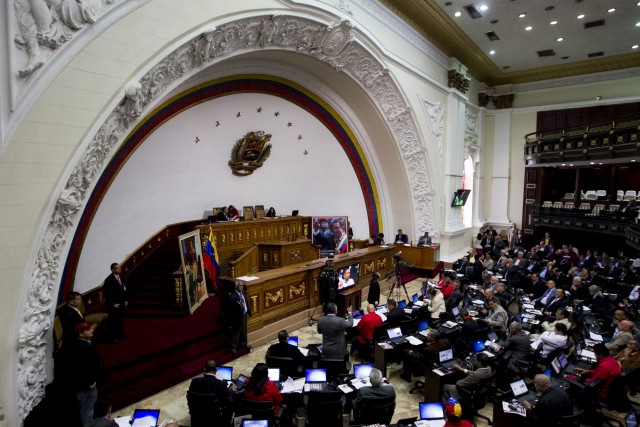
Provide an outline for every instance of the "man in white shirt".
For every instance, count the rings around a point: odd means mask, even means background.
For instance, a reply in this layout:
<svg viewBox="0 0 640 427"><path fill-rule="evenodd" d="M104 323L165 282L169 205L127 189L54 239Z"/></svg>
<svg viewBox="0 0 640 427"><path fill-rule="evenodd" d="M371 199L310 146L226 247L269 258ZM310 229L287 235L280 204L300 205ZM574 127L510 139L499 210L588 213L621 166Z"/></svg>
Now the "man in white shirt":
<svg viewBox="0 0 640 427"><path fill-rule="evenodd" d="M556 312L556 320L552 322L546 321L542 323L542 328L546 331L550 332L554 332L556 324L561 323L566 325L567 330L571 328L571 323L568 317L568 311L564 308L558 308Z"/></svg>
<svg viewBox="0 0 640 427"><path fill-rule="evenodd" d="M554 332L549 332L547 331L542 334L539 339L532 344L532 348L537 349L542 345L541 358L546 359L550 353L559 348L566 347L567 343L567 326L561 323L557 323Z"/></svg>

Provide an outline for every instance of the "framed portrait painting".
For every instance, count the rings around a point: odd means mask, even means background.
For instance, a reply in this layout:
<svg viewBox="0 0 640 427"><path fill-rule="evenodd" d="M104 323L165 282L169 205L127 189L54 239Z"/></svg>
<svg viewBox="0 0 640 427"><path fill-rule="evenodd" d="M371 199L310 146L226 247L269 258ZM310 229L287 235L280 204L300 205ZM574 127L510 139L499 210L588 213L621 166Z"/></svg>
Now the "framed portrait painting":
<svg viewBox="0 0 640 427"><path fill-rule="evenodd" d="M202 248L199 231L195 231L178 236L184 279L186 296L189 312L192 313L199 307L208 296L206 285L204 270L204 265L202 255Z"/></svg>
<svg viewBox="0 0 640 427"><path fill-rule="evenodd" d="M348 252L348 218L345 216L334 216L330 217L311 217L312 233L312 243L320 248L320 258L327 257L329 253L339 254Z"/></svg>

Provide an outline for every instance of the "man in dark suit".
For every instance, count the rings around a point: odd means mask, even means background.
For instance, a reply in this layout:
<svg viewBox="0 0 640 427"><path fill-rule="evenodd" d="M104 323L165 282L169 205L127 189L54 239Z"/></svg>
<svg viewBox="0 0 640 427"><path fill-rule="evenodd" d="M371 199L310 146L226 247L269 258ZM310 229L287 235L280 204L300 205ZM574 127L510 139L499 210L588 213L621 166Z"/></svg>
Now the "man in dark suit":
<svg viewBox="0 0 640 427"><path fill-rule="evenodd" d="M407 315L403 309L398 308L397 303L394 298L390 298L387 302L387 320L390 326L394 327L399 326L401 322L407 319Z"/></svg>
<svg viewBox="0 0 640 427"><path fill-rule="evenodd" d="M221 401L226 400L231 403L233 394L225 382L216 378L217 364L214 360L209 360L205 363L203 376L193 378L189 387L189 391L201 394L210 394L215 395L217 399Z"/></svg>
<svg viewBox="0 0 640 427"><path fill-rule="evenodd" d="M353 327L353 320L352 313L353 307L349 306L347 310L348 315L348 319L344 319L336 316L337 311L337 307L335 303L328 303L326 307L326 315L319 319L317 325L317 332L321 334L323 339L322 344L322 357L330 359L347 359L348 355L345 337L345 329Z"/></svg>
<svg viewBox="0 0 640 427"><path fill-rule="evenodd" d="M124 277L121 274L121 266L117 263L111 263L111 270L112 274L107 277L104 282L104 293L108 315L107 322L108 328L108 332L112 342L117 343L119 339L126 339L127 337L124 331L124 317L125 309L128 304L127 288Z"/></svg>
<svg viewBox="0 0 640 427"><path fill-rule="evenodd" d="M247 316L251 315L250 307L247 303L247 298L243 283L240 281L235 281L235 290L230 295L230 306L231 338L230 353L235 357L238 347L250 349L247 339Z"/></svg>
<svg viewBox="0 0 640 427"><path fill-rule="evenodd" d="M370 373L369 379L372 386L364 386L359 389L355 401L353 401L353 406L357 407L363 399L372 398L395 397L396 393L393 387L389 385L383 385L383 377L382 373L379 369L373 368Z"/></svg>
<svg viewBox="0 0 640 427"><path fill-rule="evenodd" d="M540 278L539 273L532 273L531 277L532 283L531 289L532 293L529 296L534 299L540 298L545 293L547 289L546 282Z"/></svg>
<svg viewBox="0 0 640 427"><path fill-rule="evenodd" d="M289 333L285 330L281 330L278 334L278 343L271 345L266 353L270 356L281 357L285 357L290 358L294 360L296 364L300 364L304 363L304 355L300 351L297 346L288 343Z"/></svg>
<svg viewBox="0 0 640 427"><path fill-rule="evenodd" d="M221 222L229 221L229 211L228 207L225 206L224 208L220 210L216 216L216 221Z"/></svg>
<svg viewBox="0 0 640 427"><path fill-rule="evenodd" d="M555 293L555 298L549 298L543 310L543 314L548 317L555 316L556 311L560 308L564 308L568 306L571 302L569 298L566 294L564 290L560 288L556 288Z"/></svg>
<svg viewBox="0 0 640 427"><path fill-rule="evenodd" d="M573 404L569 395L563 390L553 387L550 378L543 374L537 374L534 378L534 384L536 391L541 394L537 402L534 407L529 401L524 401L523 405L526 410L526 414L529 425L536 426L549 426L558 425L562 417L573 414Z"/></svg>
<svg viewBox="0 0 640 427"><path fill-rule="evenodd" d="M504 352L501 358L502 364L506 364L507 370L500 380L499 379L501 388L505 388L517 375L522 375L526 373L529 365L529 361L532 354L532 350L529 337L522 329L522 324L513 321L509 327L509 337L506 342L504 348Z"/></svg>
<svg viewBox="0 0 640 427"><path fill-rule="evenodd" d="M398 229L398 233L396 234L394 239L394 243L399 244L401 243L404 244L408 243L408 236L405 234L403 234L402 229Z"/></svg>
<svg viewBox="0 0 640 427"><path fill-rule="evenodd" d="M67 346L75 341L77 335L75 331L75 327L76 325L85 321L84 317L80 311L79 308L82 303L82 297L80 293L74 291L67 293L66 304L58 310L58 315L62 328L62 345Z"/></svg>

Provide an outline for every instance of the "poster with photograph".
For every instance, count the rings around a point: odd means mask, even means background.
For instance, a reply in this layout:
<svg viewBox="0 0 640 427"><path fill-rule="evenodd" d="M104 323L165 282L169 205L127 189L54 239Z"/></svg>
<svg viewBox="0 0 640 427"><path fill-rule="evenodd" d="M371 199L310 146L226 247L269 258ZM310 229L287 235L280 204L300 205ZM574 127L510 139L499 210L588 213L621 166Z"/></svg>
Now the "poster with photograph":
<svg viewBox="0 0 640 427"><path fill-rule="evenodd" d="M314 245L320 246L320 257L327 257L329 253L339 254L348 252L348 235L347 216L342 217L312 217L312 241Z"/></svg>
<svg viewBox="0 0 640 427"><path fill-rule="evenodd" d="M184 276L184 280L188 305L190 314L194 312L208 296L205 279L203 258L202 257L202 248L199 231L195 231L178 236L182 263L182 269Z"/></svg>

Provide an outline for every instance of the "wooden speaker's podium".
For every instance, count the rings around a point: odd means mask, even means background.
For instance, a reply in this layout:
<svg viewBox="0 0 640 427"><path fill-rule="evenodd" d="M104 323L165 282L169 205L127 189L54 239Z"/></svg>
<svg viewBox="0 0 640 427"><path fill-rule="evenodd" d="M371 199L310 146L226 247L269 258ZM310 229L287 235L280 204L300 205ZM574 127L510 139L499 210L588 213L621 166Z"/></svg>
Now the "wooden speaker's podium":
<svg viewBox="0 0 640 427"><path fill-rule="evenodd" d="M354 286L353 288L337 293L336 297L337 315L340 316L344 316L347 312L348 307L352 306L354 310L360 309L361 305L361 289Z"/></svg>

